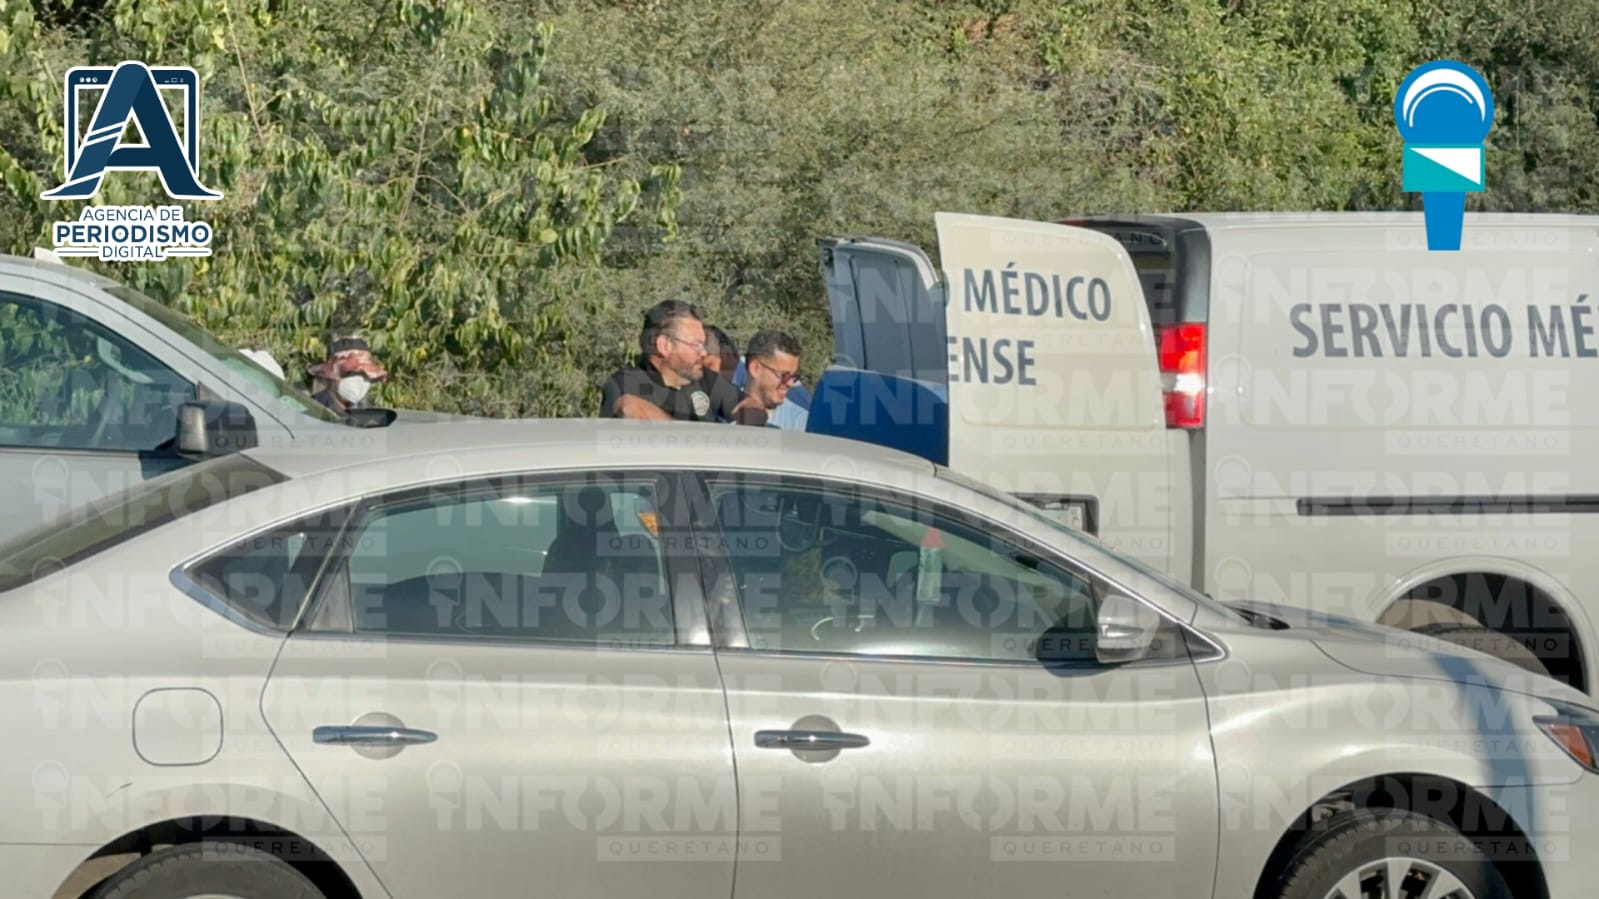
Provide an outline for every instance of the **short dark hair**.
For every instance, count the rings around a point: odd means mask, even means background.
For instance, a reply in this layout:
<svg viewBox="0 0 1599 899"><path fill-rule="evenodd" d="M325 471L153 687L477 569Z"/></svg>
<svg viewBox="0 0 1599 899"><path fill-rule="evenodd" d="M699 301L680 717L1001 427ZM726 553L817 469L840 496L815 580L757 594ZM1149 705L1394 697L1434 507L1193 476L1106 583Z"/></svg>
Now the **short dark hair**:
<svg viewBox="0 0 1599 899"><path fill-rule="evenodd" d="M751 340L747 348L746 361L765 357L777 351L798 357L801 353L799 341L788 333L773 329L758 331Z"/></svg>
<svg viewBox="0 0 1599 899"><path fill-rule="evenodd" d="M715 326L706 326L708 339L716 341L719 352L731 351L733 355L737 356L736 344L731 336L722 329Z"/></svg>
<svg viewBox="0 0 1599 899"><path fill-rule="evenodd" d="M654 354L657 338L667 333L673 323L682 319L703 320L696 305L680 300L665 300L656 304L645 312L639 340L640 348L646 358Z"/></svg>

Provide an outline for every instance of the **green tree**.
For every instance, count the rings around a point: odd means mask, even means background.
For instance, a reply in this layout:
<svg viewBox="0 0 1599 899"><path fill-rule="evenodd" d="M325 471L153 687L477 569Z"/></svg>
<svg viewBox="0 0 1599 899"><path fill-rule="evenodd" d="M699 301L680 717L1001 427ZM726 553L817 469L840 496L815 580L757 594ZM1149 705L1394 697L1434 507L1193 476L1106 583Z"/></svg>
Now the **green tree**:
<svg viewBox="0 0 1599 899"><path fill-rule="evenodd" d="M189 208L216 223L221 240L212 260L112 268L234 341L262 342L302 363L315 358L327 327L367 327L400 377L383 400L499 414L591 413L606 371L632 355L641 310L665 296L692 299L741 340L761 326L782 326L804 339L807 375L825 365L832 344L814 242L820 235L877 234L933 246L932 213L943 210L1050 219L1097 212L1404 208L1392 94L1412 66L1442 56L1473 63L1490 79L1500 110L1488 142L1489 192L1471 197L1475 208L1594 211L1599 173L1599 21L1583 3L1553 7L1528 0L1467 0L1442 6L1411 0L1065 0L898 0L846 7L820 0L427 0L225 0L104 0L96 7L0 0L0 243L24 251L73 208L35 199L60 166L59 80L67 65L132 58L191 61L206 77L204 171L215 172L227 199ZM152 183L120 177L103 202L150 202Z"/></svg>
<svg viewBox="0 0 1599 899"><path fill-rule="evenodd" d="M614 362L629 353L639 311L659 296L684 296L706 305L714 321L746 340L757 327L781 326L799 334L806 347L804 366L812 376L831 356L831 338L814 240L823 235L878 234L934 245L932 215L941 209L1016 216L1061 216L1094 205L1146 208L1165 199L1122 160L1104 155L1095 121L1066 125L1075 98L1065 87L1041 91L1027 75L1002 66L1004 51L982 46L951 54L947 24L915 2L843 8L817 0L733 4L694 0L677 4L547 3L538 12L570 37L551 56L547 74L562 95L612 113L595 139L596 153L674 159L683 169L678 242L665 249L619 233L590 277L611 303L589 320L607 342L595 350Z"/></svg>
<svg viewBox="0 0 1599 899"><path fill-rule="evenodd" d="M59 174L61 75L68 64L135 59L187 61L203 76L202 179L225 194L224 200L186 207L215 227L214 256L197 260L106 267L107 272L179 309L233 341L265 344L281 357L308 363L321 355L329 329L365 330L396 376L386 402L506 414L559 411L534 390L507 390L531 370L552 379L581 366L569 351L567 306L547 289L551 275L562 267L593 260L619 223L636 222L653 240L670 234L677 170L631 155L593 163L585 154L606 113L555 102L543 86L543 68L555 33L536 23L510 34L468 0L408 0L350 5L307 4L280 15L272 3L205 0L164 3L117 0L74 41L42 27L26 6L0 6L11 65L0 72L0 96L30 113L36 126L0 136L0 165L15 218L9 240L17 251L45 239L50 221L76 217L79 205L37 199ZM158 200L154 175L110 178L92 204L143 204Z"/></svg>

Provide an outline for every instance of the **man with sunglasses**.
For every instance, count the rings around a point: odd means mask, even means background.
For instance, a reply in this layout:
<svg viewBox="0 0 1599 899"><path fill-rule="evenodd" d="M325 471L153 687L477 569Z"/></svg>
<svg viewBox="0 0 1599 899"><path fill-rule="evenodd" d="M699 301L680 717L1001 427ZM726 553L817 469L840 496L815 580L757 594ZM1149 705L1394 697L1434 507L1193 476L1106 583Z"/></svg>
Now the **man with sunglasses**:
<svg viewBox="0 0 1599 899"><path fill-rule="evenodd" d="M809 412L787 400L788 390L799 383L799 365L800 345L796 338L779 330L762 330L752 338L747 348L746 360L745 397L734 418L742 423L763 423L767 426L790 430L805 431Z"/></svg>
<svg viewBox="0 0 1599 899"><path fill-rule="evenodd" d="M636 367L619 370L604 384L601 407L601 416L655 420L730 421L740 400L738 392L727 379L708 375L705 364L708 350L705 326L696 307L682 300L665 300L647 310L640 336L641 359Z"/></svg>

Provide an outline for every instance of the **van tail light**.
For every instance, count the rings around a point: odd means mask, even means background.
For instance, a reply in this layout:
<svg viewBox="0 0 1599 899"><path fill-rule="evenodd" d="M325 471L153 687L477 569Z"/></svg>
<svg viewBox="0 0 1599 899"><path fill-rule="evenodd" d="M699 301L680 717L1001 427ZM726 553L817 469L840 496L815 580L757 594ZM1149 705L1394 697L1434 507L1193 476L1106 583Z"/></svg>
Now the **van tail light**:
<svg viewBox="0 0 1599 899"><path fill-rule="evenodd" d="M1179 324L1161 328L1159 332L1158 357L1163 387L1168 428L1191 429L1203 428L1205 419L1206 369L1206 324Z"/></svg>

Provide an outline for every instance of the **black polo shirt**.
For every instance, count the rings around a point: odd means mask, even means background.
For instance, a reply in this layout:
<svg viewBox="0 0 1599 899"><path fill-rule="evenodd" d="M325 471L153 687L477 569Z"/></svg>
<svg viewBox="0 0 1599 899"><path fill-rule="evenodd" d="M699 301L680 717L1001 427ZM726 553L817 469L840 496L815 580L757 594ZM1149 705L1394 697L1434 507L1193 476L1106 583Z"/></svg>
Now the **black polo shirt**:
<svg viewBox="0 0 1599 899"><path fill-rule="evenodd" d="M622 395L638 395L678 421L731 421L733 408L742 400L741 392L726 379L711 371L706 371L700 380L677 388L667 386L656 368L645 365L619 370L608 379L603 388L601 414L605 417L618 417L617 404Z"/></svg>

